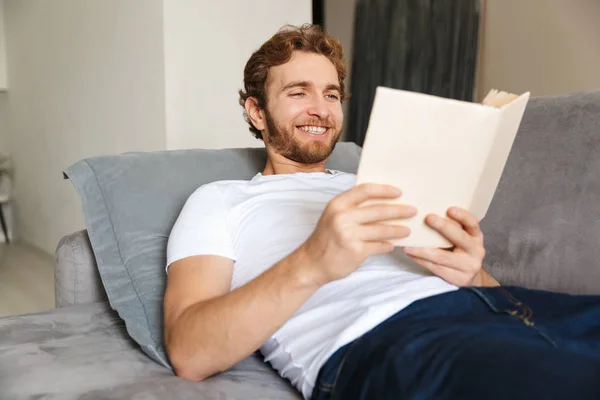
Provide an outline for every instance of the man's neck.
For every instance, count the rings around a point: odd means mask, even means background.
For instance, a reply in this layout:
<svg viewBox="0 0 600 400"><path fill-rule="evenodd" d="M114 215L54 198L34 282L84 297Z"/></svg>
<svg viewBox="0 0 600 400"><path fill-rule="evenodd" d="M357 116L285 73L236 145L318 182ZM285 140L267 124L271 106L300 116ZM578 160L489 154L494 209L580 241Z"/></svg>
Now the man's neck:
<svg viewBox="0 0 600 400"><path fill-rule="evenodd" d="M319 163L307 164L298 163L285 158L277 154L272 154L268 151L268 158L264 169L262 173L263 175L286 174L291 174L299 172L326 172L325 161Z"/></svg>

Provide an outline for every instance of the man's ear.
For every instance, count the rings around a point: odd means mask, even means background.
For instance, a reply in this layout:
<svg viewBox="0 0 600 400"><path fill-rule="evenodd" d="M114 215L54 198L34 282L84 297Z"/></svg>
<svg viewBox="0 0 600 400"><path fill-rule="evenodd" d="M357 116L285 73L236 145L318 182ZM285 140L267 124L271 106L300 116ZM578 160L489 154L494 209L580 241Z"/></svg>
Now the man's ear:
<svg viewBox="0 0 600 400"><path fill-rule="evenodd" d="M254 127L260 131L264 131L266 123L265 120L265 115L263 110L260 106L257 99L254 97L248 97L245 102L245 109L248 116L250 120Z"/></svg>

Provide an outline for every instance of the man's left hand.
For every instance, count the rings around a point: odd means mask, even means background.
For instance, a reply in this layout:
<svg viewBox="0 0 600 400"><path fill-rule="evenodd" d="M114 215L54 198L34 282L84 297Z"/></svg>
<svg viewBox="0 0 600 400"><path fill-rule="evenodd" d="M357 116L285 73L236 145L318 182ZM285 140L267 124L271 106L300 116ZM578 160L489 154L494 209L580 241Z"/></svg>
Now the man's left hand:
<svg viewBox="0 0 600 400"><path fill-rule="evenodd" d="M470 212L462 208L452 207L447 212L448 218L441 217L433 214L427 216L426 223L455 245L453 249L425 248L415 248L405 247L404 251L409 257L422 266L446 281L457 286L498 286L498 282L482 268L483 260L485 256L484 237L479 225L478 219Z"/></svg>

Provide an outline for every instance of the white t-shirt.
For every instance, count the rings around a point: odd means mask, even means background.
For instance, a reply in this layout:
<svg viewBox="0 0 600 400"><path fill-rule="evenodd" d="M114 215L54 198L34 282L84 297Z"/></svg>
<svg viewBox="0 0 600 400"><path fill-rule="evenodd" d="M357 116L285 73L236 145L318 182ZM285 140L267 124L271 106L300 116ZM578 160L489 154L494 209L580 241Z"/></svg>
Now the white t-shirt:
<svg viewBox="0 0 600 400"><path fill-rule="evenodd" d="M262 176L259 172L251 181L219 181L202 186L190 196L173 228L168 242L167 265L185 257L197 255L218 255L235 260L230 290L238 288L255 278L299 247L312 233L325 207L332 198L354 186L356 175L335 171L328 173L300 173ZM456 287L429 273L397 249L394 253L369 258L362 266L348 277L327 284L318 290L260 349L265 358L283 377L288 379L301 391L305 398L310 398L320 368L337 349L357 338L416 300L456 289Z"/></svg>

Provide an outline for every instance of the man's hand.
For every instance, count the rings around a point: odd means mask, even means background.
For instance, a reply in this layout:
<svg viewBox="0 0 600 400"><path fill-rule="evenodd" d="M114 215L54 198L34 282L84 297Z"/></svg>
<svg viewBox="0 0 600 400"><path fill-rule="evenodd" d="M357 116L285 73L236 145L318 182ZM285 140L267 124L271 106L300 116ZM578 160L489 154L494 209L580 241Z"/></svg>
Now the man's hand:
<svg viewBox="0 0 600 400"><path fill-rule="evenodd" d="M427 248L404 248L405 253L416 262L448 282L457 286L499 286L498 282L483 269L482 265L485 254L483 234L480 229L479 223L476 217L468 211L461 208L453 207L448 210L449 219L434 215L428 215L426 223L450 241L455 247L450 250Z"/></svg>
<svg viewBox="0 0 600 400"><path fill-rule="evenodd" d="M311 280L319 286L347 276L356 270L369 256L391 252L395 246L389 241L406 237L411 233L408 227L398 225L384 224L385 221L407 218L416 215L416 208L406 205L384 203L386 204L362 205L369 200L391 200L400 197L401 191L393 186L374 184L361 184L343 193L331 200L321 217L313 233L299 249L310 261L303 264L310 268L307 272Z"/></svg>

